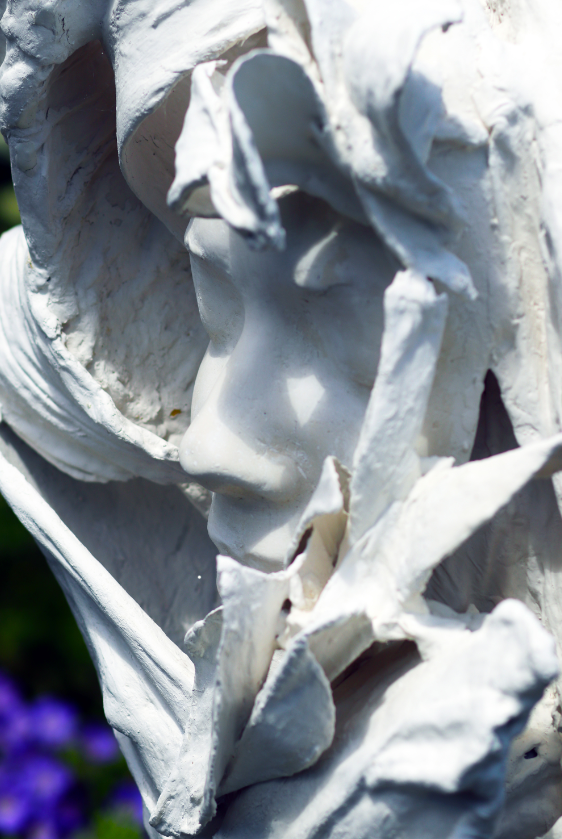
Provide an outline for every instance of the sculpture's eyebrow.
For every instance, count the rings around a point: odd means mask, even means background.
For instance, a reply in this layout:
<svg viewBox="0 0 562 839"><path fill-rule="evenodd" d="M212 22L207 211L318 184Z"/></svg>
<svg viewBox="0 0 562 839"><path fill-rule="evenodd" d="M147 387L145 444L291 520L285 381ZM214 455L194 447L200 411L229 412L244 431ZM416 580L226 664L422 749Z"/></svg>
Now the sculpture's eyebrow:
<svg viewBox="0 0 562 839"><path fill-rule="evenodd" d="M303 255L296 264L294 270L294 280L297 285L319 291L324 291L335 285L348 285L351 277L347 276L344 265L346 256L338 239L339 225L336 225L324 238L320 240L307 251Z"/></svg>
<svg viewBox="0 0 562 839"><path fill-rule="evenodd" d="M209 242L204 241L206 238L205 233L201 236L194 223L198 219L192 219L188 226L185 236L185 244L190 254L203 261L219 268L228 273L230 264L228 238L224 239L220 234L216 236L208 236Z"/></svg>
<svg viewBox="0 0 562 839"><path fill-rule="evenodd" d="M187 227L184 239L185 245L191 254L203 259L207 257L207 255L197 235L194 231L194 223L197 219L192 218Z"/></svg>

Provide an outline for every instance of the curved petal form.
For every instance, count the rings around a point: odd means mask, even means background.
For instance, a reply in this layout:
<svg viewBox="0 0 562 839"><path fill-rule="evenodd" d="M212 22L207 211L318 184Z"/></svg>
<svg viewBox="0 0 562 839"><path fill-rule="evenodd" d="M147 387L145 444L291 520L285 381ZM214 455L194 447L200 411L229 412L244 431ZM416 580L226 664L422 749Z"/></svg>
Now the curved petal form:
<svg viewBox="0 0 562 839"><path fill-rule="evenodd" d="M215 815L217 790L236 743L248 722L256 696L267 674L274 649L277 619L288 592L288 582L283 574L267 574L241 565L228 557L218 557L218 584L223 604L219 623L218 616L209 616L195 638L192 633L187 638L190 646L196 645L200 671L205 667L204 684L204 700L193 705L178 759L168 778L150 822L161 834L172 836L197 833ZM201 633L209 639L203 646L203 654L199 650ZM206 661L213 666L207 669Z"/></svg>
<svg viewBox="0 0 562 839"><path fill-rule="evenodd" d="M432 643L447 642L449 633L439 633L440 622L431 618L421 596L434 568L485 523L533 478L561 469L562 434L553 438L499 455L452 469L452 462L443 462L418 481L405 502L395 502L343 559L323 591L304 631L311 639L311 647L328 676L333 679L373 642L412 638L430 653ZM451 515L451 503L455 503L455 516ZM445 621L444 628L450 628L450 622ZM435 639L432 632L433 626L437 631ZM410 534L417 534L411 542ZM466 504L467 497L474 503Z"/></svg>
<svg viewBox="0 0 562 839"><path fill-rule="evenodd" d="M426 80L412 93L412 66L422 41L433 29L460 20L459 5L453 0L433 3L423 9L404 0L388 15L379 2L370 4L360 15L342 0L320 3L285 2L266 4L266 19L271 26L271 45L282 54L262 50L238 60L227 74L221 94L207 86L207 112L212 101L215 115L222 114L212 142L213 155L195 129L200 97L199 85L194 86L192 100L177 147L177 174L168 197L172 207L188 212L205 213L210 197L216 212L257 247L283 247L283 234L271 187L297 187L329 202L336 210L356 220L370 223L405 266L439 280L452 290L473 299L477 295L466 265L445 246L452 229L459 226L453 191L425 165L443 111L440 97ZM410 101L414 96L420 115L414 126L407 122L402 97ZM210 194L199 191L204 183L210 184ZM273 83L277 92L275 98L268 95ZM193 169L191 155L199 161Z"/></svg>
<svg viewBox="0 0 562 839"><path fill-rule="evenodd" d="M211 79L202 67L193 74L191 103L176 148L176 177L167 197L172 207L195 215L210 214L202 200L202 185L208 182L210 190L207 194L214 210L258 248L270 244L281 248L284 241L277 204L270 195L271 187L290 185L297 186L311 194L325 199L341 212L363 222L367 221L350 181L336 168L318 139L327 130L327 118L323 104L310 80L302 68L292 60L268 51L256 51L238 60L226 80L213 66ZM274 101L266 95L274 83L277 91ZM202 134L202 126L210 127Z"/></svg>
<svg viewBox="0 0 562 839"><path fill-rule="evenodd" d="M302 638L285 655L278 667L271 669L263 688L258 695L250 718L237 746L233 759L221 784L219 792L225 794L255 783L293 775L313 765L332 743L335 731L335 712L330 685L322 669L309 649L306 639ZM307 712L295 716L294 710L296 705Z"/></svg>
<svg viewBox="0 0 562 839"><path fill-rule="evenodd" d="M348 833L359 839L398 836L491 836L502 808L504 769L510 740L523 727L532 706L558 670L552 641L531 614L520 604L510 600L500 605L477 632L464 634L459 643L423 665L406 647L386 656L369 659L335 691L337 719L334 745L315 766L297 776L250 787L240 793L228 810L217 836L221 839L240 839L249 835L278 839L334 839Z"/></svg>
<svg viewBox="0 0 562 839"><path fill-rule="evenodd" d="M160 482L184 482L176 445L189 420L192 383L207 341L199 321L187 253L127 188L119 169L115 136L115 107L113 73L99 42L82 47L61 65L21 78L19 88L3 101L3 126L8 135L14 167L14 178L29 254L21 233L11 233L2 240L3 382L0 400L13 427L48 459L77 478L104 481L141 475ZM28 118L12 111L24 92L27 96ZM2 83L5 97L11 62L3 67ZM20 48L9 40L9 50L14 57Z"/></svg>
<svg viewBox="0 0 562 839"><path fill-rule="evenodd" d="M404 124L400 106L403 93L415 57L424 38L434 29L458 22L462 16L460 4L453 0L435 0L421 5L413 0L402 0L389 9L380 1L369 4L346 33L343 58L346 89L358 113L368 118L373 130L372 140L373 150L363 157L359 144L353 152L355 177L366 187L385 194L403 208L430 223L449 228L455 220L454 194L429 171ZM419 107L426 111L420 122L427 121L432 110L441 111L440 98L432 97L426 89L418 91Z"/></svg>
<svg viewBox="0 0 562 839"><path fill-rule="evenodd" d="M218 584L223 606L193 627L186 638L187 649L195 665L195 693L198 698L191 711L179 756L149 823L164 835L176 836L200 830L216 813L215 797L252 783L298 772L315 762L332 741L334 721L330 685L302 636L285 655L276 647L282 632L284 610L288 602L300 614L311 610L333 570L346 522L347 475L332 457L327 459L318 487L303 516L300 530L310 533L305 548L285 571L269 574L243 566L228 557L218 557ZM303 716L307 734L293 730L295 719L290 709L295 703L315 709L314 724ZM278 741L265 762L260 743ZM278 751L281 734L285 745ZM256 764L256 748L260 756Z"/></svg>
<svg viewBox="0 0 562 839"><path fill-rule="evenodd" d="M0 331L0 402L4 418L16 432L50 462L74 478L91 481L126 480L139 475L163 483L184 483L186 477L178 463L176 447L127 419L119 412L110 396L69 350L62 335L51 337L40 327L32 310L26 280L30 281L28 250L21 229L17 228L0 239L0 258L3 267L1 284Z"/></svg>
<svg viewBox="0 0 562 839"><path fill-rule="evenodd" d="M190 99L191 72L199 65L218 59L230 66L239 53L264 44L264 16L260 0L178 0L167 1L138 0L133 4L124 0L111 4L104 35L112 58L116 80L117 104L117 135L121 165L128 185L140 199L171 231L181 243L185 230L185 220L169 209L166 203L166 196L174 177L174 149ZM152 72L143 72L148 65Z"/></svg>
<svg viewBox="0 0 562 839"><path fill-rule="evenodd" d="M350 518L350 539L352 544L359 540L389 506L405 497L421 474L421 462L415 450L417 438L421 431L438 360L448 307L446 295L438 295L433 286L423 277L410 272L402 272L396 276L384 297L385 323L379 367L356 451L351 489Z"/></svg>
<svg viewBox="0 0 562 839"><path fill-rule="evenodd" d="M271 186L296 185L308 193L324 199L341 213L364 223L368 222L343 165L343 173L334 163L335 150L330 137L329 115L316 86L301 66L287 58L263 50L239 60L229 76L231 95L228 105L232 114L235 109L243 113ZM276 99L269 98L267 93L275 83Z"/></svg>

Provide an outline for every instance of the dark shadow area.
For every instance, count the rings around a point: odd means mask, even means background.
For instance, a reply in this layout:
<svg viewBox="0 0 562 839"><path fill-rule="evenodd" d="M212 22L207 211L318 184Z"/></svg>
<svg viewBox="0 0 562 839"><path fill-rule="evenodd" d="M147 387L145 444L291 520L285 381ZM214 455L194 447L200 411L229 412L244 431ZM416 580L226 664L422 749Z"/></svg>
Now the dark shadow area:
<svg viewBox="0 0 562 839"><path fill-rule="evenodd" d="M509 598L518 598L538 614L547 615L553 609L556 589L549 580L556 580L562 571L559 548L562 538L562 523L551 479L534 479L522 488L490 521L481 527L456 551L436 568L426 589L426 598L446 604L459 612L465 612L472 604L481 612L490 613L500 601ZM478 425L470 460L475 461L515 449L518 445L512 424L503 402L498 381L492 372L488 371L481 400Z"/></svg>

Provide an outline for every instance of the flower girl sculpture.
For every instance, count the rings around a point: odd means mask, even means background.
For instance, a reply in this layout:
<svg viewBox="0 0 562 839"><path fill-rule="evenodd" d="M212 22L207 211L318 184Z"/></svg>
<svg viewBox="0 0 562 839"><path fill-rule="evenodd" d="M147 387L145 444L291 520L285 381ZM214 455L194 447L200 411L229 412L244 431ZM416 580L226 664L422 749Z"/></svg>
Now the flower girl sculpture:
<svg viewBox="0 0 562 839"><path fill-rule="evenodd" d="M191 0L10 1L1 20L7 51L0 73L0 124L9 144L22 225L0 241L0 490L42 547L84 633L100 678L106 713L142 793L150 836L274 839L378 839L431 837L537 839L562 816L559 656L561 637L562 365L560 255L562 230L559 39L562 13L547 0L480 4L480 0Z"/></svg>

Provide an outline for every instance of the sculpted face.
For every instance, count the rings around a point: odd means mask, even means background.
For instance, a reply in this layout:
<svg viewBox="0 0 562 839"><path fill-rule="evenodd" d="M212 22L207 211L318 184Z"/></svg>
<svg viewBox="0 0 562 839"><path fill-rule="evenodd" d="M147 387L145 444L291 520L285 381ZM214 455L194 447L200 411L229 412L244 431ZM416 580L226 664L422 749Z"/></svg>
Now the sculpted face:
<svg viewBox="0 0 562 839"><path fill-rule="evenodd" d="M288 242L284 252L255 252L221 220L194 219L187 233L199 309L210 343L197 377L192 408L192 423L181 444L180 457L185 471L215 493L209 519L209 534L220 551L255 567L271 570L281 567L298 521L318 481L325 456L336 455L349 469L376 372L383 327L383 294L399 267L371 229L339 216L324 203L295 192L280 202Z"/></svg>

